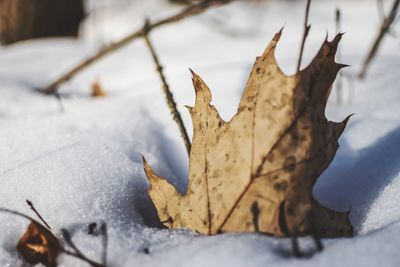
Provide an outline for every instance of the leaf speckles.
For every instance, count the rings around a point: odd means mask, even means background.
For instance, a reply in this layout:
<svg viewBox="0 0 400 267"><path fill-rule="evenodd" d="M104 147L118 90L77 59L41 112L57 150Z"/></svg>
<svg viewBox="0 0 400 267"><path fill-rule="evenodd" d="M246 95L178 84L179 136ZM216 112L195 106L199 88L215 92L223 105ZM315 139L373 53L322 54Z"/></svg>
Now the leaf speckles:
<svg viewBox="0 0 400 267"><path fill-rule="evenodd" d="M144 168L150 183L149 194L164 225L173 228L188 228L202 233L211 235L223 232L261 232L276 236L287 236L294 231L299 235L305 235L317 232L322 237L352 236L353 229L348 219L348 213L335 212L320 205L312 196L312 189L317 179L328 166L334 157L338 146L338 140L347 123L348 118L341 122L331 122L326 119L324 113L331 86L342 65L335 62L334 58L341 35L337 35L331 42L325 41L317 54L308 67L290 76L285 75L278 66L274 53L281 35L280 31L274 37L262 55L257 58L242 96L237 112L229 122L222 121L215 107L211 105L212 97L211 92L203 80L196 74L192 72L196 96L195 105L189 109L192 119L194 131L190 157L188 193L182 195L166 180L154 173L150 166L144 160ZM173 224L166 219L173 218Z"/></svg>

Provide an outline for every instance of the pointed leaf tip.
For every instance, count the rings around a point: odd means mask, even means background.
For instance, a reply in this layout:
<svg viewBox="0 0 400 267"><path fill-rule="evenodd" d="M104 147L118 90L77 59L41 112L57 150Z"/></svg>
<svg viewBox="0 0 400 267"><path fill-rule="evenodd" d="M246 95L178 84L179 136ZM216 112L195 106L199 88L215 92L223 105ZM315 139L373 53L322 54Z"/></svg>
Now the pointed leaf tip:
<svg viewBox="0 0 400 267"><path fill-rule="evenodd" d="M346 68L351 66L347 64L337 63L338 68L341 69Z"/></svg>
<svg viewBox="0 0 400 267"><path fill-rule="evenodd" d="M343 121L342 123L347 124L351 117L355 115L355 113L351 113L353 114L348 115Z"/></svg>
<svg viewBox="0 0 400 267"><path fill-rule="evenodd" d="M282 27L274 36L272 40L272 41L276 43L279 42L280 38L281 38L284 27Z"/></svg>
<svg viewBox="0 0 400 267"><path fill-rule="evenodd" d="M327 29L326 29L324 43L327 43L328 41L329 34Z"/></svg>
<svg viewBox="0 0 400 267"><path fill-rule="evenodd" d="M274 52L277 45L281 37L284 27L282 27L274 36L271 41L270 41L268 45L263 52L263 54L259 57L256 58L264 58L270 56L268 55L273 55L274 58Z"/></svg>
<svg viewBox="0 0 400 267"><path fill-rule="evenodd" d="M330 44L332 47L332 52L335 53L336 53L337 48L340 41L341 41L343 33L342 35L342 33L338 33L335 37L330 43Z"/></svg>
<svg viewBox="0 0 400 267"><path fill-rule="evenodd" d="M339 137L343 132L346 127L348 122L350 119L354 114L351 114L347 116L342 122L336 123L336 130Z"/></svg>
<svg viewBox="0 0 400 267"><path fill-rule="evenodd" d="M154 178L158 178L155 174L152 168L148 163L143 155L142 154L143 166L143 167L145 174L147 178L150 183L150 188L148 190L152 189L151 188L151 184L157 179Z"/></svg>
<svg viewBox="0 0 400 267"><path fill-rule="evenodd" d="M197 75L190 67L189 70L191 72L192 78Z"/></svg>
<svg viewBox="0 0 400 267"><path fill-rule="evenodd" d="M285 27L284 25L275 35L273 39L273 40L278 41L279 41L280 38L282 34Z"/></svg>
<svg viewBox="0 0 400 267"><path fill-rule="evenodd" d="M188 105L184 105L184 106L190 113L192 111L193 107Z"/></svg>
<svg viewBox="0 0 400 267"><path fill-rule="evenodd" d="M200 103L206 104L206 105L210 104L212 99L212 95L211 92L206 84L201 77L194 72L192 72L193 76L192 79L192 83L195 90L196 96L196 102L195 106L196 106ZM199 105L202 106L204 105Z"/></svg>

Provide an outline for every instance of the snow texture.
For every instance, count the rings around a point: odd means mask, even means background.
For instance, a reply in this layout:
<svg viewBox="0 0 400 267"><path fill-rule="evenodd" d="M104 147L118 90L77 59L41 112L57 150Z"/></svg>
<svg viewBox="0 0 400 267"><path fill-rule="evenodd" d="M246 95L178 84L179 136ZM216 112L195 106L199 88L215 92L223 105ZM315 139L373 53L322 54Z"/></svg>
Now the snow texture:
<svg viewBox="0 0 400 267"><path fill-rule="evenodd" d="M45 85L69 68L104 45L118 39L141 25L146 15L153 19L167 15L181 8L162 1L125 1L119 0L102 7L91 1L88 9L96 9L82 27L83 36L80 40L64 39L47 39L23 42L0 49L0 206L33 215L24 200L30 199L54 229L67 228L72 234L74 242L92 259L99 260L101 253L101 238L87 235L87 224L106 220L109 228L109 266L379 266L400 266L400 258L397 245L400 241L400 111L399 40L389 37L384 42L366 80L361 82L355 76L377 30L379 20L375 0L313 1L310 15L311 31L306 43L303 66L307 65L328 33L331 39L335 33L334 14L336 6L342 9L342 30L346 32L340 46L341 62L352 65L343 71L343 104L339 105L335 88L326 112L329 119L340 121L348 114L355 113L340 141L341 147L329 169L320 178L314 190L316 198L328 207L343 211L351 208L351 220L358 232L357 237L323 240L326 250L309 258L299 260L291 256L290 241L254 234L226 234L210 237L202 236L187 230L172 230L158 229L155 211L145 190L148 184L142 169L142 154L158 173L169 178L183 193L186 185L188 159L177 128L171 117L160 88L160 82L146 47L140 40L114 53L79 75L61 88L65 112L59 112L59 106L53 97L38 94L35 90ZM187 128L191 131L191 121L184 106L193 104L194 96L188 67L193 68L213 90L213 102L226 120L234 114L255 57L261 53L275 32L285 25L282 38L277 49L277 58L285 73L294 73L302 31L305 1L267 1L263 4L240 2L208 12L201 16L154 31L151 35ZM0 266L20 266L24 263L15 250L16 243L29 223L25 219L0 213ZM109 96L101 99L90 98L90 85L98 77ZM62 255L59 266L86 266L83 262ZM308 237L300 240L302 249L311 251L314 245Z"/></svg>

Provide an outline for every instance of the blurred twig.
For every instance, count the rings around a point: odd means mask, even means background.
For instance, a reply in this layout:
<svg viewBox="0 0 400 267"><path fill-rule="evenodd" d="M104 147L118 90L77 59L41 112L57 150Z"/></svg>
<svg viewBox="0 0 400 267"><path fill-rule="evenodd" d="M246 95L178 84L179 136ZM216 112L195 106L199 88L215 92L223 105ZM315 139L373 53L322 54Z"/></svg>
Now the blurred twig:
<svg viewBox="0 0 400 267"><path fill-rule="evenodd" d="M58 91L55 91L54 94L55 97L59 107L59 112L62 113L65 111L64 105L62 100L61 96Z"/></svg>
<svg viewBox="0 0 400 267"><path fill-rule="evenodd" d="M97 53L76 65L75 67L68 71L48 86L42 89L41 92L48 94L53 94L57 91L59 86L72 78L77 74L91 65L103 57L113 52L135 40L139 38L144 37L146 30L150 31L164 25L176 22L188 17L194 16L202 13L210 8L220 6L228 3L235 0L203 0L202 2L196 3L185 8L183 10L172 16L156 21L148 26L148 29L141 28L122 39L116 42L101 49Z"/></svg>
<svg viewBox="0 0 400 267"><path fill-rule="evenodd" d="M383 19L379 32L373 43L373 44L370 49L367 56L364 61L360 72L357 76L361 79L365 78L368 68L371 62L374 58L375 57L380 45L383 40L385 35L390 32L390 28L392 24L395 20L397 15L400 3L400 0L394 0L393 4L388 16L384 18Z"/></svg>
<svg viewBox="0 0 400 267"><path fill-rule="evenodd" d="M163 90L171 113L174 119L178 126L188 154L190 154L191 144L186 130L181 116L177 108L177 106L169 87L163 72L163 67L162 67L154 47L152 44L148 35L149 31L150 21L146 20L144 28L145 30L144 39L149 50L152 56L154 62L156 66L156 69L163 85Z"/></svg>
<svg viewBox="0 0 400 267"><path fill-rule="evenodd" d="M307 0L306 10L305 12L304 31L301 44L299 56L297 66L297 72L301 71L300 70L301 63L304 49L305 43L307 37L311 26L308 23L309 12L310 8L311 0Z"/></svg>
<svg viewBox="0 0 400 267"><path fill-rule="evenodd" d="M339 105L343 102L342 81L342 72L339 72L338 78L336 82L337 102ZM339 8L336 8L335 17L335 22L336 34L339 34L341 30L341 12ZM339 48L337 51L337 59L340 63L341 61L341 52Z"/></svg>

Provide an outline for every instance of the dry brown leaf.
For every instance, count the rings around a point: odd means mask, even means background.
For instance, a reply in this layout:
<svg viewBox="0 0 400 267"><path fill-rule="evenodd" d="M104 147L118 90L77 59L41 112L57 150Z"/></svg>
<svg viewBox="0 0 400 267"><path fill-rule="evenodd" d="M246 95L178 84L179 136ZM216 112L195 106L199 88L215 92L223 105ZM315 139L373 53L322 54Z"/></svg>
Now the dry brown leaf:
<svg viewBox="0 0 400 267"><path fill-rule="evenodd" d="M92 97L106 97L107 95L106 91L105 91L100 83L99 79L97 79L93 82L92 87Z"/></svg>
<svg viewBox="0 0 400 267"><path fill-rule="evenodd" d="M48 267L57 267L57 257L61 250L61 246L58 240L49 230L39 223L32 221L23 235L18 242L17 249L24 259L26 261L31 264L36 264L41 263Z"/></svg>
<svg viewBox="0 0 400 267"><path fill-rule="evenodd" d="M170 228L189 228L205 234L215 234L221 232L250 232L259 231L276 236L301 235L316 233L323 237L349 236L353 234L353 229L348 219L348 213L335 212L318 204L312 196L312 189L317 179L331 162L339 146L338 140L344 129L349 117L338 123L328 121L324 114L327 101L333 83L339 70L345 66L335 62L334 58L341 35L337 35L332 42L325 41L317 54L308 67L292 76L288 76L283 73L276 62L274 52L281 35L279 31L261 56L257 58L240 102L237 114L228 122L222 121L215 107L211 105L212 95L207 86L199 76L193 73L193 82L196 93L195 105L189 109L192 118L194 133L190 157L189 182L186 194L182 195L165 179L155 174L145 161L144 168L150 183L149 194L164 225Z"/></svg>

